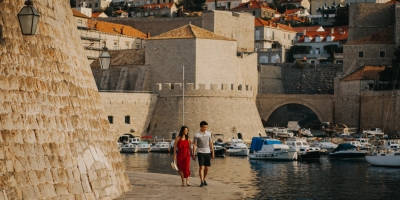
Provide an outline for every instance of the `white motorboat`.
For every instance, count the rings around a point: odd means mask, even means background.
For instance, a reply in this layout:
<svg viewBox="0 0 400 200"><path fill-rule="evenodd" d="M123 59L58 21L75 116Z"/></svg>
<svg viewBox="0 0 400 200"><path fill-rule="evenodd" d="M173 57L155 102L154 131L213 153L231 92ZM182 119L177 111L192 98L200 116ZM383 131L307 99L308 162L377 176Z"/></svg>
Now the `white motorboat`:
<svg viewBox="0 0 400 200"><path fill-rule="evenodd" d="M297 152L297 158L298 160L315 159L320 159L321 155L320 148L318 147L310 147L305 138L291 137L293 138L289 138L286 140L286 144L290 147L288 148L295 149Z"/></svg>
<svg viewBox="0 0 400 200"><path fill-rule="evenodd" d="M313 136L310 129L306 129L305 128L301 129L301 132L302 136L312 137Z"/></svg>
<svg viewBox="0 0 400 200"><path fill-rule="evenodd" d="M141 152L146 153L150 151L151 149L151 145L147 142L141 142L137 144L138 148L139 148L138 152Z"/></svg>
<svg viewBox="0 0 400 200"><path fill-rule="evenodd" d="M170 143L168 142L159 142L157 143L151 147L151 152L156 152L169 153L170 151Z"/></svg>
<svg viewBox="0 0 400 200"><path fill-rule="evenodd" d="M378 146L381 147L377 151L372 153L371 155L367 155L365 158L368 163L375 166L397 167L400 167L400 156L399 145L398 141L390 140L385 140L382 145Z"/></svg>
<svg viewBox="0 0 400 200"><path fill-rule="evenodd" d="M319 147L321 151L322 152L328 154L338 147L338 145L333 143L328 139L318 139L310 141L310 146L313 147Z"/></svg>
<svg viewBox="0 0 400 200"><path fill-rule="evenodd" d="M271 160L276 160L289 161L296 160L297 156L297 152L295 149L291 149L288 145L284 144L281 143L280 140L262 137L254 137L251 144L249 156L250 159Z"/></svg>
<svg viewBox="0 0 400 200"><path fill-rule="evenodd" d="M124 153L136 153L139 149L137 145L135 144L127 143L129 144L124 144L121 149L121 152Z"/></svg>
<svg viewBox="0 0 400 200"><path fill-rule="evenodd" d="M245 145L241 139L232 139L231 141L231 145L227 147L226 148L226 154L230 156L248 156L249 152L249 150L246 144Z"/></svg>
<svg viewBox="0 0 400 200"><path fill-rule="evenodd" d="M329 158L332 159L344 160L349 161L365 161L365 157L368 153L368 151L364 150L360 150L360 148L359 146L355 146L349 143L340 143L337 148L329 154Z"/></svg>
<svg viewBox="0 0 400 200"><path fill-rule="evenodd" d="M287 128L281 127L276 127L278 128L274 128L273 133L276 136L274 137L285 138L289 138L294 136L294 133L287 130Z"/></svg>

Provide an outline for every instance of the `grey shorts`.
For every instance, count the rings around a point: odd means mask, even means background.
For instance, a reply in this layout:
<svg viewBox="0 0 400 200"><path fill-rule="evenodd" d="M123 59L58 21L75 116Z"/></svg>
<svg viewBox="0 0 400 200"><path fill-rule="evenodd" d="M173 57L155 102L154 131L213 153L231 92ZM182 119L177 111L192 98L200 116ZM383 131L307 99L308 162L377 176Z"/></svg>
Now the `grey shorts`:
<svg viewBox="0 0 400 200"><path fill-rule="evenodd" d="M199 166L211 166L211 162L210 164L211 158L211 153L197 153L198 160Z"/></svg>

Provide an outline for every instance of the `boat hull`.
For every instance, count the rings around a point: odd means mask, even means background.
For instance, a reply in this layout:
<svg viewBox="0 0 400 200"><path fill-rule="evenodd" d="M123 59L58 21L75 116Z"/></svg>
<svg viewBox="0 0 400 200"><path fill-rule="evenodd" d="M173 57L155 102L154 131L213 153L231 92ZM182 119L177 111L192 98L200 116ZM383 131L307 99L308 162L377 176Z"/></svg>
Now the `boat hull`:
<svg viewBox="0 0 400 200"><path fill-rule="evenodd" d="M344 160L349 161L366 161L365 156L366 156L366 152L340 152L336 153L330 153L329 156L330 159Z"/></svg>
<svg viewBox="0 0 400 200"><path fill-rule="evenodd" d="M227 150L226 154L230 156L248 156L249 154L249 150L247 149L235 150L237 149L233 149L231 150Z"/></svg>
<svg viewBox="0 0 400 200"><path fill-rule="evenodd" d="M225 155L226 153L224 148L220 149L215 149L214 152L215 156L218 157L225 157Z"/></svg>
<svg viewBox="0 0 400 200"><path fill-rule="evenodd" d="M123 153L136 153L138 150L138 148L125 148L123 146L120 152Z"/></svg>
<svg viewBox="0 0 400 200"><path fill-rule="evenodd" d="M170 148L157 148L153 147L151 150L151 152L164 153L169 153L170 152Z"/></svg>
<svg viewBox="0 0 400 200"><path fill-rule="evenodd" d="M320 159L321 155L320 151L310 151L312 152L308 152L304 154L299 154L298 152L298 159L300 160L315 159Z"/></svg>
<svg viewBox="0 0 400 200"><path fill-rule="evenodd" d="M369 156L366 156L365 158L368 163L375 166L393 167L400 167L400 156L391 156L387 155L383 156L379 155L373 155Z"/></svg>
<svg viewBox="0 0 400 200"><path fill-rule="evenodd" d="M143 153L147 153L152 149L150 148L139 148L138 152Z"/></svg>
<svg viewBox="0 0 400 200"><path fill-rule="evenodd" d="M263 153L258 152L254 153L250 153L249 155L249 159L260 160L275 160L288 161L292 161L296 159L297 153L295 152L285 152L267 153Z"/></svg>

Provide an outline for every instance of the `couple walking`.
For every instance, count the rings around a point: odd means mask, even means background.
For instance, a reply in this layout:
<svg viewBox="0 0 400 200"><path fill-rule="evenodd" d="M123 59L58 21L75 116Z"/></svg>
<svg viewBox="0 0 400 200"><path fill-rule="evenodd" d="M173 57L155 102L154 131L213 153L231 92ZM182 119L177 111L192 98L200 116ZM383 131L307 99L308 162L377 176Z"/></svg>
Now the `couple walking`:
<svg viewBox="0 0 400 200"><path fill-rule="evenodd" d="M190 186L188 180L190 173L190 156L194 161L196 157L195 153L197 149L197 154L199 166L199 174L201 182L200 187L207 186L207 183L205 179L208 172L208 169L211 165L211 160L215 157L211 134L207 129L209 124L203 120L200 124L200 131L196 132L194 137L193 146L192 150L191 145L192 144L188 135L189 130L188 127L184 126L181 127L179 135L176 137L174 145L174 159L176 159L177 164L182 181L182 186Z"/></svg>

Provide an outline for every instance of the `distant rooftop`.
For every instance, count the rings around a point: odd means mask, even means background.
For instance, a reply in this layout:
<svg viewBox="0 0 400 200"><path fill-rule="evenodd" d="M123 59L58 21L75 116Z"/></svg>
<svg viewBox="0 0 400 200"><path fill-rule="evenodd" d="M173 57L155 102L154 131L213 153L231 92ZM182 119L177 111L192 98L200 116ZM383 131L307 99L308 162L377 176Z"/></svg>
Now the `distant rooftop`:
<svg viewBox="0 0 400 200"><path fill-rule="evenodd" d="M236 41L233 39L218 35L212 32L198 27L193 25L189 24L170 31L166 32L154 37L151 37L150 40L163 39L176 39L195 38L206 39L223 40Z"/></svg>
<svg viewBox="0 0 400 200"><path fill-rule="evenodd" d="M71 9L73 13L73 16L78 17L85 18L89 19L90 17L74 9Z"/></svg>
<svg viewBox="0 0 400 200"><path fill-rule="evenodd" d="M258 27L262 26L267 27L271 27L284 30L293 32L297 32L290 26L288 26L283 24L275 23L270 21L266 21L260 18L255 18L255 26Z"/></svg>
<svg viewBox="0 0 400 200"><path fill-rule="evenodd" d="M395 44L394 34L394 30L393 28L389 28L380 32L369 35L352 41L345 44L346 45L355 45L374 44Z"/></svg>
<svg viewBox="0 0 400 200"><path fill-rule="evenodd" d="M123 50L109 50L109 52L112 58L111 60L110 67L115 66L139 65L144 65L145 63L145 50L143 49L127 49ZM90 65L93 67L100 67L100 63L98 59L97 59Z"/></svg>

